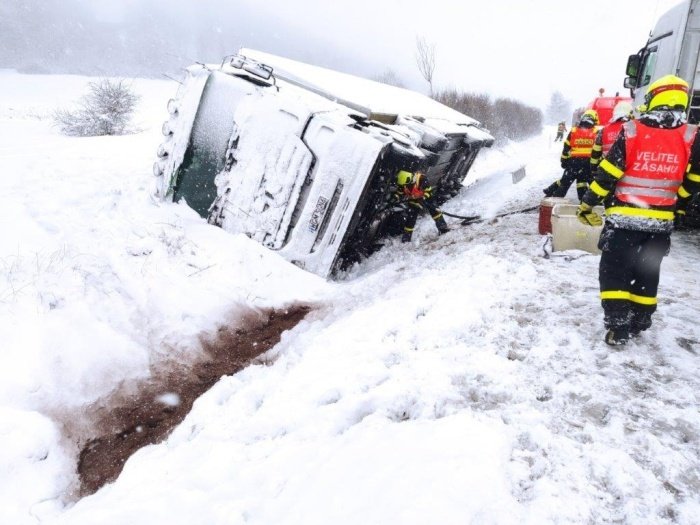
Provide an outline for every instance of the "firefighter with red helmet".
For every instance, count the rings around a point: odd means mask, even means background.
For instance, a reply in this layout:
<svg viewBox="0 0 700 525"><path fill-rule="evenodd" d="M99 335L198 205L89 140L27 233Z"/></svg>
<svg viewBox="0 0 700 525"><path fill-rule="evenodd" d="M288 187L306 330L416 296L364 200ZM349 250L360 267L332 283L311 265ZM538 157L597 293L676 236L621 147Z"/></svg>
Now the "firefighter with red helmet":
<svg viewBox="0 0 700 525"><path fill-rule="evenodd" d="M592 180L591 169L591 156L597 132L598 115L595 110L590 109L585 111L581 117L577 126L572 127L564 143L561 158L561 166L565 170L562 178L543 190L545 196L564 197L575 180L579 199L580 201Z"/></svg>
<svg viewBox="0 0 700 525"><path fill-rule="evenodd" d="M591 208L603 201L606 209L605 225L598 244L602 252L599 269L600 295L604 312L605 342L611 345L621 345L651 326L653 314L657 307L657 290L662 259L669 252L678 196L683 203L700 187L700 145L697 139L697 128L686 123L685 111L688 104L688 84L679 77L667 75L652 83L647 90L644 110L638 119L625 122L616 139L600 164L596 176L577 211L578 220L589 225L601 225L603 220ZM690 171L686 170L690 159ZM690 158L691 150L695 159Z"/></svg>
<svg viewBox="0 0 700 525"><path fill-rule="evenodd" d="M403 227L402 242L410 242L417 219L421 211L425 210L429 212L437 227L440 235L450 231L442 213L435 205L432 200L432 187L428 186L424 174L420 172L413 173L405 170L400 170L397 174L396 180L397 190L394 196L395 200L404 204L405 208L403 216Z"/></svg>
<svg viewBox="0 0 700 525"><path fill-rule="evenodd" d="M626 101L621 101L615 105L610 122L603 127L598 131L592 151L590 160L592 172L595 175L598 166L603 157L607 154L615 141L624 123L633 118L633 108L631 103Z"/></svg>

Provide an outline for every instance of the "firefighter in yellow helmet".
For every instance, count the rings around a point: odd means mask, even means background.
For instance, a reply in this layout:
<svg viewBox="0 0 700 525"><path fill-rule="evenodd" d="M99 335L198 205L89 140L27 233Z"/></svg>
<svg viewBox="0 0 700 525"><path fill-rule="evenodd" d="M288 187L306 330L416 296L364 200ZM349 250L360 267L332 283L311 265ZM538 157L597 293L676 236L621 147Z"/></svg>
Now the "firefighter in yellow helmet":
<svg viewBox="0 0 700 525"><path fill-rule="evenodd" d="M603 220L591 209L602 201L606 209L605 224L598 245L602 252L599 269L600 295L604 312L605 342L611 345L621 345L651 326L653 314L657 307L657 293L661 261L670 249L670 236L673 229L677 202L687 200L693 192L700 190L700 142L697 138L697 127L686 124L686 110L688 103L688 84L679 77L667 75L652 83L646 92L646 109L639 118L625 123L608 152L600 163L596 175L577 212L579 220L585 224L600 225Z"/></svg>
<svg viewBox="0 0 700 525"><path fill-rule="evenodd" d="M428 186L424 174L420 172L411 172L404 170L399 170L396 179L397 190L394 196L397 201L403 203L405 208L403 216L403 227L402 242L410 242L419 213L424 210L428 211L433 219L440 234L447 233L449 229L442 213L432 201L432 187Z"/></svg>
<svg viewBox="0 0 700 525"><path fill-rule="evenodd" d="M579 200L582 198L592 179L590 161L593 147L598 129L597 126L599 121L597 111L590 109L583 113L577 126L572 127L564 143L561 158L561 167L565 170L562 178L543 190L545 196L564 197L568 191L571 185L575 180Z"/></svg>

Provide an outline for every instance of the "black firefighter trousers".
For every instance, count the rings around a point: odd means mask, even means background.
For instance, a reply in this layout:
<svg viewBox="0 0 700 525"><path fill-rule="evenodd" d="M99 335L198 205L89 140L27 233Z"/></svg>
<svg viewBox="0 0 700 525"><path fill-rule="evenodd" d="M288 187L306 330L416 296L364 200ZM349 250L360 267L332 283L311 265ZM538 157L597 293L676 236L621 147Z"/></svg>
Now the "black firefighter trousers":
<svg viewBox="0 0 700 525"><path fill-rule="evenodd" d="M645 330L651 326L651 317L657 307L657 293L661 263L664 256L668 254L670 247L670 233L646 232L612 228L607 225L601 233L599 247L602 251L599 269L599 279L605 327L609 329L627 329L633 334Z"/></svg>
<svg viewBox="0 0 700 525"><path fill-rule="evenodd" d="M577 194L580 202L582 201L584 195L592 181L592 174L589 158L580 159L570 159L561 178L545 189L545 194L549 196L558 197L565 197L571 185L576 181Z"/></svg>
<svg viewBox="0 0 700 525"><path fill-rule="evenodd" d="M441 234L447 232L449 229L442 213L433 203L430 199L411 199L405 204L406 208L403 217L403 235L402 240L406 242L410 241L416 223L419 215L425 209L434 221L438 230Z"/></svg>

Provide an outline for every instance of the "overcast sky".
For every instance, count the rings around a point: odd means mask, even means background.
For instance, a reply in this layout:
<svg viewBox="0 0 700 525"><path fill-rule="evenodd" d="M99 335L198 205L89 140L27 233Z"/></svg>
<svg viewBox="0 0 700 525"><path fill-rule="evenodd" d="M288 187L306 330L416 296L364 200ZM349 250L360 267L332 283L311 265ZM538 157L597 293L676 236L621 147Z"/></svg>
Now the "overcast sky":
<svg viewBox="0 0 700 525"><path fill-rule="evenodd" d="M437 89L453 87L461 90L515 98L544 109L553 90L559 90L577 106L586 104L602 86L609 94L625 91L622 85L627 57L643 45L657 17L680 0L297 0L0 0L0 65L37 72L75 72L91 74L150 74L156 76L197 60L213 62L243 46L368 77L380 75L389 67L410 88L428 92L415 64L415 38L419 34L435 45L437 62L434 81ZM136 61L139 68L128 67Z"/></svg>
<svg viewBox="0 0 700 525"><path fill-rule="evenodd" d="M440 0L306 0L295 2L284 0L267 0L258 7L284 19L307 34L330 39L349 53L380 57L413 87L422 87L414 61L415 35L423 35L436 46L437 66L434 79L439 87L453 86L472 91L486 91L496 95L508 95L542 107L547 104L551 91L559 89L577 105L585 104L602 86L609 93L625 90L622 86L627 56L636 52L644 43L657 17L680 0L496 0L472 1ZM256 5L256 0L242 0Z"/></svg>

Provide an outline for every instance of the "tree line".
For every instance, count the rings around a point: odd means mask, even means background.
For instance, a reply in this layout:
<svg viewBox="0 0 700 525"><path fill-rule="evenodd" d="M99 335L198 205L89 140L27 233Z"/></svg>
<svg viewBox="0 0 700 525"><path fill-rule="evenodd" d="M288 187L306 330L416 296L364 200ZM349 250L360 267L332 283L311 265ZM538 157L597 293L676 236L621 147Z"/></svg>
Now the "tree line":
<svg viewBox="0 0 700 525"><path fill-rule="evenodd" d="M459 112L469 116L477 120L488 129L498 142L503 142L507 140L521 140L540 133L542 129L544 117L543 112L539 109L510 98L497 98L493 101L488 94L477 94L460 91L454 88L436 91L434 85L434 75L437 64L436 47L422 36L417 36L414 58L417 67L424 80L428 83L430 96L437 101ZM375 77L376 81L403 87L401 80L389 69L382 74Z"/></svg>
<svg viewBox="0 0 700 525"><path fill-rule="evenodd" d="M433 97L439 102L481 122L500 143L506 140L522 140L540 133L543 125L543 114L541 110L510 98L497 98L492 100L490 96L486 94L467 93L454 89L448 89L437 92Z"/></svg>

